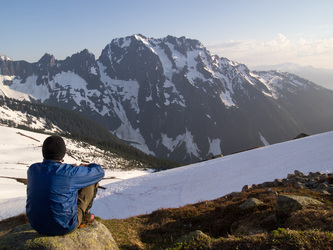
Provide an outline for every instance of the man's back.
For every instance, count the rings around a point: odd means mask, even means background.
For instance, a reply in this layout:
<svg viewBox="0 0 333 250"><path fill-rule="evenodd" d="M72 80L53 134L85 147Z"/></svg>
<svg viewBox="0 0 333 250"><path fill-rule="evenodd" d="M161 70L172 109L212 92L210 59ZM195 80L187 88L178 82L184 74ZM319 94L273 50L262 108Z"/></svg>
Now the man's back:
<svg viewBox="0 0 333 250"><path fill-rule="evenodd" d="M61 235L71 232L77 225L77 212L78 190L96 183L100 181L104 175L104 170L99 166L95 164L90 164L87 166L73 166L68 164L64 164L51 160L45 160L41 163L32 164L28 170L27 199L26 211L30 223L33 228L40 233L48 235Z"/></svg>

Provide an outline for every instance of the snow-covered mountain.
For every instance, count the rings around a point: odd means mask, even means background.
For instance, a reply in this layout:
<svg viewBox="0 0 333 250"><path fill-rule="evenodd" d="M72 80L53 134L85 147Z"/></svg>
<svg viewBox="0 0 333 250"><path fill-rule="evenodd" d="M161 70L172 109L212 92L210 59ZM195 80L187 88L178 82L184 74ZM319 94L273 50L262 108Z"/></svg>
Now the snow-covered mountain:
<svg viewBox="0 0 333 250"><path fill-rule="evenodd" d="M143 151L161 158L187 163L209 158L214 155L227 154L246 149L279 142L291 139L301 132L311 134L333 130L333 91L325 89L309 81L292 74L274 71L262 72L252 72L244 65L212 54L197 40L169 36L161 39L147 38L141 35L135 35L123 38L115 39L105 47L98 59L86 49L63 60L56 60L52 55L46 54L36 63L21 61L0 60L0 95L31 101L35 101L76 111L100 123L119 137Z"/></svg>
<svg viewBox="0 0 333 250"><path fill-rule="evenodd" d="M302 66L297 64L291 63L282 63L284 64L270 65L264 65L252 66L251 68L252 70L261 71L277 70L278 71L286 72L298 75L313 82L331 90L333 90L333 69L314 68L313 66Z"/></svg>

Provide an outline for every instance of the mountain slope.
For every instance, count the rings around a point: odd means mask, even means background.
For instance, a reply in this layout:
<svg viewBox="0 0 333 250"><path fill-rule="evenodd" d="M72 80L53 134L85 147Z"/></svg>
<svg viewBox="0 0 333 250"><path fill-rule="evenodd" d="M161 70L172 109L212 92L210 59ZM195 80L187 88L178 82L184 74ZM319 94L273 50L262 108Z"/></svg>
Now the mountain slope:
<svg viewBox="0 0 333 250"><path fill-rule="evenodd" d="M215 199L235 191L240 191L244 185L251 185L284 178L295 170L299 170L305 174L312 172L332 173L333 169L332 163L333 157L331 150L333 146L333 132L321 134L265 147L212 160L139 177L107 185L107 189L99 193L94 203L93 212L104 219L117 218L123 218L148 213L161 208L177 207L202 201Z"/></svg>
<svg viewBox="0 0 333 250"><path fill-rule="evenodd" d="M58 108L27 102L22 102L15 99L5 98L0 96L0 123L5 124L12 127L16 127L46 133L54 133L83 142L93 145L97 147L104 152L105 161L114 161L109 158L123 158L122 162L117 164L118 168L126 169L139 168L152 168L161 170L178 166L176 163L169 161L160 159L147 155L135 148L128 145L113 135L103 127L93 121L89 120L74 112Z"/></svg>
<svg viewBox="0 0 333 250"><path fill-rule="evenodd" d="M31 64L5 60L0 61L1 76L0 83L2 93L6 96L40 102L76 111L96 121L122 139L146 153L180 162L187 163L209 158L214 155L227 154L263 145L267 142L271 144L291 139L301 132L311 134L333 130L333 91L329 91L295 75L273 71L263 72L251 72L246 66L212 54L197 40L169 36L161 39L147 38L141 35L136 35L123 38L115 39L105 47L97 61L87 49L60 61L48 54L44 55L39 62Z"/></svg>

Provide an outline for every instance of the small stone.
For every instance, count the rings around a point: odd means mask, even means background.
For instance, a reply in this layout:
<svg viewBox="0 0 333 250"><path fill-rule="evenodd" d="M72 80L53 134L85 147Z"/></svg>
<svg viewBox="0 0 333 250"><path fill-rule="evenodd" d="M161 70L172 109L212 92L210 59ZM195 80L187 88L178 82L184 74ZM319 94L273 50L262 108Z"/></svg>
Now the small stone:
<svg viewBox="0 0 333 250"><path fill-rule="evenodd" d="M283 179L282 180L283 187L284 185L285 187L289 185L290 185L290 181L288 179L285 178Z"/></svg>
<svg viewBox="0 0 333 250"><path fill-rule="evenodd" d="M243 192L246 191L250 190L252 188L248 185L244 185L246 186L243 186L242 190Z"/></svg>
<svg viewBox="0 0 333 250"><path fill-rule="evenodd" d="M329 175L324 174L322 175L320 175L319 178L318 182L320 182L321 183L326 181L326 179L327 181L329 177L327 176Z"/></svg>
<svg viewBox="0 0 333 250"><path fill-rule="evenodd" d="M315 173L311 172L310 171L308 176L310 177L314 177L315 175Z"/></svg>
<svg viewBox="0 0 333 250"><path fill-rule="evenodd" d="M293 174L288 174L287 177L287 179L290 179L295 177L295 175Z"/></svg>
<svg viewBox="0 0 333 250"><path fill-rule="evenodd" d="M274 186L274 182L264 182L263 184L263 188L273 187Z"/></svg>
<svg viewBox="0 0 333 250"><path fill-rule="evenodd" d="M239 192L233 192L227 195L230 196L233 198L239 195L241 193Z"/></svg>
<svg viewBox="0 0 333 250"><path fill-rule="evenodd" d="M281 179L275 179L274 182L274 186L277 187L284 185L283 184Z"/></svg>
<svg viewBox="0 0 333 250"><path fill-rule="evenodd" d="M327 180L329 184L333 184L333 175L331 174L328 175L328 180Z"/></svg>
<svg viewBox="0 0 333 250"><path fill-rule="evenodd" d="M294 185L295 188L302 189L307 189L306 185L304 185L304 184L300 182L296 182Z"/></svg>
<svg viewBox="0 0 333 250"><path fill-rule="evenodd" d="M327 189L329 186L328 185L324 183L320 183L317 187L317 189Z"/></svg>
<svg viewBox="0 0 333 250"><path fill-rule="evenodd" d="M294 173L296 176L303 177L305 176L303 173L297 170L295 170Z"/></svg>
<svg viewBox="0 0 333 250"><path fill-rule="evenodd" d="M325 190L331 194L333 194L333 187L329 187Z"/></svg>
<svg viewBox="0 0 333 250"><path fill-rule="evenodd" d="M271 215L266 218L262 220L260 224L263 225L271 225L277 223L277 218L275 214L273 214Z"/></svg>
<svg viewBox="0 0 333 250"><path fill-rule="evenodd" d="M330 193L329 192L325 190L320 189L318 190L314 190L322 194L326 195L330 195Z"/></svg>
<svg viewBox="0 0 333 250"><path fill-rule="evenodd" d="M318 177L313 177L308 180L308 184L313 186L317 184L318 182Z"/></svg>

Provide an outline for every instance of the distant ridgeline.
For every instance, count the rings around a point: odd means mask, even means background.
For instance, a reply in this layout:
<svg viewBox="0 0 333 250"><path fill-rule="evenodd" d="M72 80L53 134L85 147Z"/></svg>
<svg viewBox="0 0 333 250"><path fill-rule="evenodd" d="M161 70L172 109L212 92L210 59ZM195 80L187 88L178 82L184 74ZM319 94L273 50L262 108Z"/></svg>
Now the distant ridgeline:
<svg viewBox="0 0 333 250"><path fill-rule="evenodd" d="M129 160L132 159L152 168L159 170L171 168L179 166L177 163L170 161L156 158L146 154L135 148L126 144L126 143L119 139L100 125L86 118L75 112L55 107L8 98L0 96L0 107L8 107L12 111L18 111L25 115L27 119L24 123L17 124L15 120L9 119L5 119L5 117L0 117L0 123L13 127L39 132L45 132L45 130L50 129L54 126L56 126L61 129L61 135L96 146L104 150L107 150L117 154ZM31 125L33 122L33 118L43 119L45 125L44 129L33 129Z"/></svg>

